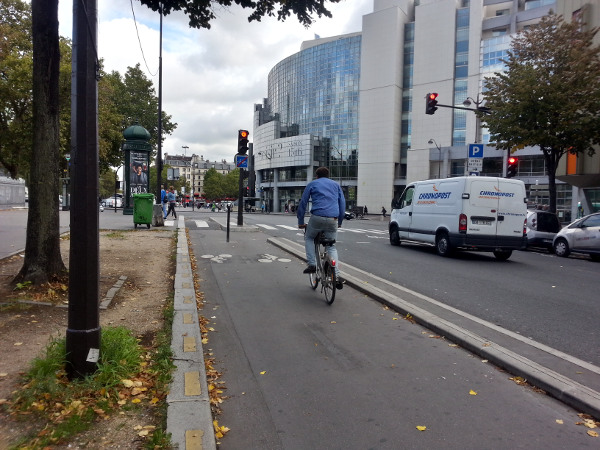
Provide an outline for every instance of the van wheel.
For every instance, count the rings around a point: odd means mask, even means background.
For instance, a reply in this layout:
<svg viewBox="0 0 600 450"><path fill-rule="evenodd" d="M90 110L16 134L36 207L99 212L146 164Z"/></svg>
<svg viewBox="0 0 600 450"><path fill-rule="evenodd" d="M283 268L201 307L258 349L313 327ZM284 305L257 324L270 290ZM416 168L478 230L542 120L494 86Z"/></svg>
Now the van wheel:
<svg viewBox="0 0 600 450"><path fill-rule="evenodd" d="M495 250L493 253L496 258L501 261L505 261L509 259L512 254L512 250Z"/></svg>
<svg viewBox="0 0 600 450"><path fill-rule="evenodd" d="M436 239L436 250L439 256L449 256L452 251L450 242L449 237L447 233L443 232L438 235Z"/></svg>
<svg viewBox="0 0 600 450"><path fill-rule="evenodd" d="M390 233L390 241L391 245L395 246L399 246L401 242L399 237L399 233L398 228L395 226L391 228Z"/></svg>

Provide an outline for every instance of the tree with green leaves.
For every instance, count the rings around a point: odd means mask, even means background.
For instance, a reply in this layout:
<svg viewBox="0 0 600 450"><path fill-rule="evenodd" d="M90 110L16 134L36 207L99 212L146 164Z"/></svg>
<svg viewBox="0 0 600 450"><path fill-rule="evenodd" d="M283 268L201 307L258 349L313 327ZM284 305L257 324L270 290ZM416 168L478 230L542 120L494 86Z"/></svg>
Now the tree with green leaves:
<svg viewBox="0 0 600 450"><path fill-rule="evenodd" d="M28 169L32 142L31 138L32 128L32 60L33 50L31 32L32 21L30 5L20 0L0 0L0 68L0 163L6 170L12 178L24 177L28 179Z"/></svg>
<svg viewBox="0 0 600 450"><path fill-rule="evenodd" d="M208 200L215 200L224 197L223 180L223 175L218 172L215 168L211 168L204 174L203 193Z"/></svg>
<svg viewBox="0 0 600 450"><path fill-rule="evenodd" d="M528 146L538 146L543 153L548 173L550 197L550 210L556 213L556 172L560 159L568 152L575 154L594 154L594 145L600 144L600 47L592 45L599 28L587 30L579 23L566 23L561 16L552 14L543 18L539 23L518 34L512 42L504 71L486 79L484 84L486 105L492 113L480 116L490 132L490 140L496 148L512 151Z"/></svg>
<svg viewBox="0 0 600 450"><path fill-rule="evenodd" d="M167 15L175 11L182 11L189 17L189 24L191 28L203 28L210 29L210 22L216 18L214 12L216 7L229 7L234 3L244 8L254 9L247 21L260 21L264 16L275 17L280 21L284 21L293 14L298 18L299 22L308 27L314 20L313 14L319 16L332 17L331 12L324 7L325 0L141 0L142 3L157 12L162 7L163 14ZM329 0L330 3L337 3L341 0Z"/></svg>

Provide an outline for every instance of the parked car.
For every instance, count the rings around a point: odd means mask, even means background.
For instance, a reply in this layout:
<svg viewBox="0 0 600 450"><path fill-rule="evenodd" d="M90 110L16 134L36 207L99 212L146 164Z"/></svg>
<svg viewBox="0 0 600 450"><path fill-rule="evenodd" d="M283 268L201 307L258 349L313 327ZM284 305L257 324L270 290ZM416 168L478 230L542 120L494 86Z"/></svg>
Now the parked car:
<svg viewBox="0 0 600 450"><path fill-rule="evenodd" d="M600 261L600 212L588 215L573 222L558 232L553 241L554 250L556 255L562 257L567 257L572 253L580 253L589 254L593 261Z"/></svg>
<svg viewBox="0 0 600 450"><path fill-rule="evenodd" d="M355 218L355 217L354 213L349 211L345 211L344 215L344 219L347 220L351 220Z"/></svg>
<svg viewBox="0 0 600 450"><path fill-rule="evenodd" d="M527 232L527 247L544 247L553 253L553 242L554 238L561 228L559 220L556 214L551 212L538 210L527 211L526 234Z"/></svg>
<svg viewBox="0 0 600 450"><path fill-rule="evenodd" d="M105 207L110 208L114 208L115 206L115 199L116 201L116 207L118 208L122 206L122 198L118 196L116 197L110 197L102 200L102 202L101 202Z"/></svg>

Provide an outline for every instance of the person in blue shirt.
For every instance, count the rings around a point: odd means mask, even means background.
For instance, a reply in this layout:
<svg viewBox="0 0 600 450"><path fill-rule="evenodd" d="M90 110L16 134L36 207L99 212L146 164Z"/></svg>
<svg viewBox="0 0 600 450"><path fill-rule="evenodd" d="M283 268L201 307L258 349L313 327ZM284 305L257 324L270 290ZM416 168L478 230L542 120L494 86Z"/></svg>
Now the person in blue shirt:
<svg viewBox="0 0 600 450"><path fill-rule="evenodd" d="M173 215L175 219L177 219L177 215L175 210L176 202L176 197L175 192L173 186L170 186L167 194L168 206L168 210L166 215L165 218L169 216L169 213Z"/></svg>
<svg viewBox="0 0 600 450"><path fill-rule="evenodd" d="M165 196L166 198L166 192L164 188L164 185L161 185L161 196L160 200L164 218L166 219L166 201Z"/></svg>
<svg viewBox="0 0 600 450"><path fill-rule="evenodd" d="M337 239L337 230L343 222L345 209L345 199L340 185L329 178L329 169L325 167L320 167L315 171L316 179L307 184L297 209L298 227L301 229L305 228L305 247L308 266L304 269L303 273L314 273L316 269L316 259L314 243L314 239L319 232L323 231L326 238ZM328 249L329 256L336 261L337 289L342 289L343 281L339 276L339 263L337 250L333 244ZM311 215L307 225L305 225L305 214L309 200L312 200Z"/></svg>

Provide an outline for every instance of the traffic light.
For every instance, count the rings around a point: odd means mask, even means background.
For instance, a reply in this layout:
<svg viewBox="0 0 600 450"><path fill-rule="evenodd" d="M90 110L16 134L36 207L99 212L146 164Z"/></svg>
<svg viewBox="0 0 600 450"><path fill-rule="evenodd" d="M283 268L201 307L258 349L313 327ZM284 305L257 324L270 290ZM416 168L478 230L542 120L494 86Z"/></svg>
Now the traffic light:
<svg viewBox="0 0 600 450"><path fill-rule="evenodd" d="M438 93L428 93L426 97L426 114L431 115L433 115L438 108L436 106L438 102L437 101Z"/></svg>
<svg viewBox="0 0 600 450"><path fill-rule="evenodd" d="M506 178L511 178L515 176L516 176L517 172L518 164L518 158L516 157L512 157L512 156L508 158L507 163Z"/></svg>
<svg viewBox="0 0 600 450"><path fill-rule="evenodd" d="M238 140L237 153L241 155L245 155L247 152L249 148L249 132L246 130L239 130L238 133Z"/></svg>

